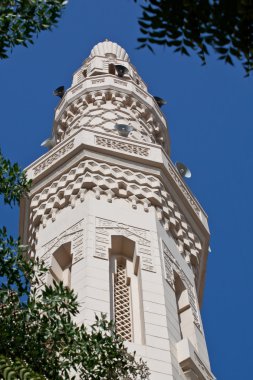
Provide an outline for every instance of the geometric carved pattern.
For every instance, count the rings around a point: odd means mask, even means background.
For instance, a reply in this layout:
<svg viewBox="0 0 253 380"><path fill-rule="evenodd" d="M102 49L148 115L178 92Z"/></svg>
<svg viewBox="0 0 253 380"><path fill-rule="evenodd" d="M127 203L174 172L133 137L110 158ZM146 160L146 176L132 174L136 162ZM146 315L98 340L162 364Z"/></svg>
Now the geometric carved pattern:
<svg viewBox="0 0 253 380"><path fill-rule="evenodd" d="M72 195L77 195L79 189L83 187L87 181L87 186L91 189L94 187L101 187L101 191L111 189L112 191L121 193L122 198L127 196L125 189L134 194L143 189L143 196L147 187L156 189L160 187L160 181L155 177L150 175L146 176L139 172L135 172L128 169L123 169L118 167L100 163L93 160L87 160L79 163L77 166L72 168L69 172L61 176L61 178L53 182L49 187L44 188L42 192L35 195L31 202L31 208L40 207L42 210L47 200L52 203L52 207L57 207L57 202L60 203L59 207L63 205L63 198L67 196L68 200ZM58 199L52 199L52 197L58 195ZM157 196L157 202L159 202L159 196ZM129 189L126 189L127 184L129 185ZM65 188L66 194L62 193ZM116 181L111 181L113 177Z"/></svg>
<svg viewBox="0 0 253 380"><path fill-rule="evenodd" d="M136 254L141 257L141 269L154 272L155 270L153 262L150 237L149 231L138 228L121 223L119 223L109 220L100 218L96 218L96 248L93 256L100 258L108 260L109 251L111 242L111 236L116 235L123 236L135 241L136 245Z"/></svg>
<svg viewBox="0 0 253 380"><path fill-rule="evenodd" d="M200 217L201 213L200 210L199 205L196 199L193 198L188 189L185 185L183 180L182 180L180 176L175 170L172 164L168 160L168 170L170 174L180 189L191 206L197 215Z"/></svg>
<svg viewBox="0 0 253 380"><path fill-rule="evenodd" d="M48 157L43 161L33 168L35 177L36 176L41 172L49 167L55 161L59 158L66 154L67 152L73 148L74 144L74 140L72 140L65 145L63 146Z"/></svg>
<svg viewBox="0 0 253 380"><path fill-rule="evenodd" d="M148 156L149 154L150 149L149 148L131 144L128 142L124 142L111 139L99 136L96 136L96 144L101 146L115 150L121 151L142 156Z"/></svg>
<svg viewBox="0 0 253 380"><path fill-rule="evenodd" d="M174 273L173 262L171 259L170 255L169 255L167 250L165 249L168 247L165 247L163 253L164 251L164 255L165 273L166 279L170 285L173 289L174 291L175 289L175 282Z"/></svg>
<svg viewBox="0 0 253 380"><path fill-rule="evenodd" d="M175 289L175 283L174 272L176 272L184 284L187 291L190 305L192 312L194 323L202 333L201 328L200 320L195 292L194 287L184 272L181 268L180 265L163 241L163 252L165 268L165 275L166 279L174 291Z"/></svg>
<svg viewBox="0 0 253 380"><path fill-rule="evenodd" d="M166 231L170 232L177 244L181 253L190 266L191 264L195 272L198 265L200 252L202 247L199 239L190 226L169 193L164 187L160 179L154 176L108 164L97 162L93 160L84 160L64 174L56 181L52 182L49 187L44 188L42 192L36 194L31 201L31 211L30 236L35 234L33 230L41 223L46 226L47 220L51 218L54 222L58 212L65 207L70 205L74 209L77 200L84 201L85 195L88 191L92 191L97 199L105 196L108 202L112 202L114 197L126 199L132 206L135 210L140 204L147 213L152 205L155 207L158 218L163 225Z"/></svg>
<svg viewBox="0 0 253 380"><path fill-rule="evenodd" d="M142 156L148 156L150 149L146 147L143 147L131 144L129 142L125 142L114 140L107 138L99 136L95 136L95 140L97 145L104 146L104 147L112 149ZM200 210L198 205L195 199L193 199L184 183L168 160L168 169L170 174L176 183L180 188L186 198L198 216L200 215Z"/></svg>
<svg viewBox="0 0 253 380"><path fill-rule="evenodd" d="M137 100L135 96L127 95L118 91L107 89L106 91L98 90L81 95L68 105L66 103L64 112L61 106L57 113L54 130L58 142L63 140L68 137L81 127L88 128L92 128L93 132L104 132L113 136L118 136L118 132L114 128L114 124L131 124L133 129L128 136L129 139L151 143L162 144L167 140L167 133L164 120L161 120L161 115L159 115L154 110ZM116 84L124 83L123 80ZM139 92L143 96L143 90ZM93 80L93 84L98 84Z"/></svg>
<svg viewBox="0 0 253 380"><path fill-rule="evenodd" d="M71 242L71 254L73 258L72 261L72 265L73 265L80 260L84 258L84 250L83 246L84 240L84 219L83 219L77 223L69 228L58 236L53 239L43 246L43 252L41 258L45 263L46 267L50 267L53 253L64 243Z"/></svg>
<svg viewBox="0 0 253 380"><path fill-rule="evenodd" d="M114 306L115 322L116 332L125 340L131 342L132 338L131 316L130 303L130 292L129 285L127 285L126 272L126 263L121 263L121 264L117 262L117 272L114 278Z"/></svg>

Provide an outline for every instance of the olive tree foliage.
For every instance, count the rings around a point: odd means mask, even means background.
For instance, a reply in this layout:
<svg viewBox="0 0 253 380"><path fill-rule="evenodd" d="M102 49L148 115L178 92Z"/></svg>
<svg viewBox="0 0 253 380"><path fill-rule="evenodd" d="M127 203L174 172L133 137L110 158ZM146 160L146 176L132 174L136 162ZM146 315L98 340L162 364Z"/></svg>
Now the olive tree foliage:
<svg viewBox="0 0 253 380"><path fill-rule="evenodd" d="M68 1L64 0L0 0L0 59L8 58L10 52L15 46L20 45L27 47L29 43L33 44L33 39L40 32L52 28L52 26L56 25L62 13L62 11Z"/></svg>
<svg viewBox="0 0 253 380"><path fill-rule="evenodd" d="M106 315L96 316L95 322L92 326L78 325L74 322L74 318L79 312L77 297L71 289L64 287L62 282L56 283L52 286L41 286L47 270L44 265L38 258L34 259L29 258L27 254L27 247L20 244L20 241L9 236L5 227L0 230L0 379L8 380L15 379L37 379L60 380L80 378L85 380L148 379L149 373L147 366L141 359L137 360L135 354L129 353L126 348L122 339L116 333L113 323L107 320ZM21 196L26 197L31 185L17 164L12 165L10 161L5 159L0 152L0 196L5 204L12 205L19 202Z"/></svg>
<svg viewBox="0 0 253 380"><path fill-rule="evenodd" d="M204 65L206 62L206 58L211 47L217 54L219 59L229 64L233 65L235 60L239 60L242 64L247 77L253 69L253 0L144 0L142 8L142 15L139 19L140 32L143 34L138 40L140 49L146 47L153 51L153 45L160 45L174 48L174 51L186 55L190 55L190 51L195 51Z"/></svg>

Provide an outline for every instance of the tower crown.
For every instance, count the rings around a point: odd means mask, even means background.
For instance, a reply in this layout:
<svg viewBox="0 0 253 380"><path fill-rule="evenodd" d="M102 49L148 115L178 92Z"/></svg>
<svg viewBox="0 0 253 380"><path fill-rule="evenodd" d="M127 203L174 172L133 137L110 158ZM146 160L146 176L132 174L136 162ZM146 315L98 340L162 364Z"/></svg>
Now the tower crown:
<svg viewBox="0 0 253 380"><path fill-rule="evenodd" d="M119 45L118 44L108 40L103 41L105 42L101 42L94 46L91 52L89 57L91 58L95 56L100 56L107 57L114 56L118 59L128 62L130 62L129 56L128 55L126 51Z"/></svg>
<svg viewBox="0 0 253 380"><path fill-rule="evenodd" d="M56 110L53 135L56 144L67 138L81 128L95 132L107 133L112 136L122 138L117 125L125 126L130 132L123 138L140 142L161 145L169 154L170 146L167 125L156 99L148 92L146 84L139 75L136 69L131 63L128 55L125 50L116 43L106 40L95 45L90 54L81 67L74 73L72 85L65 93Z"/></svg>

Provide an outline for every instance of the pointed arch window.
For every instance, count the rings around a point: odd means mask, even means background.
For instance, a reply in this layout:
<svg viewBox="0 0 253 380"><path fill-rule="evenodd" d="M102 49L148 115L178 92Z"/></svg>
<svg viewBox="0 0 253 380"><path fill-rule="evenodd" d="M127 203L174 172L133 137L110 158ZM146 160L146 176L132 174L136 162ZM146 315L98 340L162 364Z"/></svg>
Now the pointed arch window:
<svg viewBox="0 0 253 380"><path fill-rule="evenodd" d="M192 311L191 308L189 299L188 292L183 282L180 277L176 272L175 274L175 291L177 306L178 314L181 339L188 337L189 337L191 328L193 323Z"/></svg>
<svg viewBox="0 0 253 380"><path fill-rule="evenodd" d="M53 253L52 257L51 266L49 272L48 280L48 284L51 285L53 284L53 280L59 283L61 280L63 283L63 285L70 288L71 286L71 277L72 261L71 246L71 242L63 244Z"/></svg>
<svg viewBox="0 0 253 380"><path fill-rule="evenodd" d="M135 242L123 236L112 236L112 247L110 251L110 275L111 297L111 318L114 319L117 333L125 340L136 343L143 344L144 336L143 309L140 272L139 263L139 258L135 252Z"/></svg>

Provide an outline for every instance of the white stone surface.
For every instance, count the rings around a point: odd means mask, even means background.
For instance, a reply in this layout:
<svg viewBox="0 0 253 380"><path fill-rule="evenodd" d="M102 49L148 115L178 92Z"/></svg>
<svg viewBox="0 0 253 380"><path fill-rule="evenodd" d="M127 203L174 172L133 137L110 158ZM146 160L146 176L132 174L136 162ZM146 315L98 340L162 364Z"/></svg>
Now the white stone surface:
<svg viewBox="0 0 253 380"><path fill-rule="evenodd" d="M199 307L203 295L205 271L209 241L209 233L206 214L185 184L169 157L169 142L164 116L123 49L110 41L97 44L82 66L74 75L72 86L66 92L55 112L54 134L56 139L55 147L26 168L28 176L34 181L29 199L21 201L20 230L23 241L31 246L31 255L42 257L50 268L54 252L65 244L70 244L72 257L71 286L77 294L80 304L80 312L77 323L92 323L95 313L106 313L109 318L114 318L115 310L113 298L113 268L120 255L128 258L126 270L130 284L131 321L133 333L132 342L128 342L129 349L134 350L147 361L151 372L151 380L214 379L210 367ZM118 123L130 125L134 128L127 137L120 136L114 126ZM125 76L118 78L114 64L126 65L127 71Z"/></svg>

